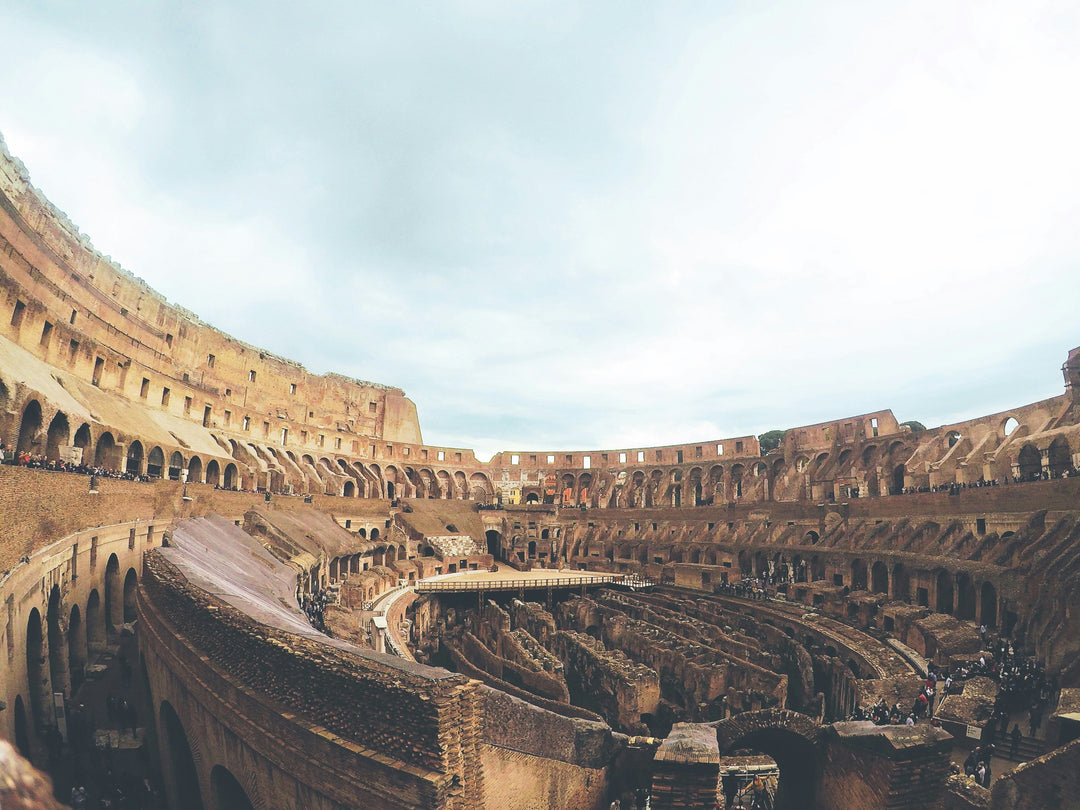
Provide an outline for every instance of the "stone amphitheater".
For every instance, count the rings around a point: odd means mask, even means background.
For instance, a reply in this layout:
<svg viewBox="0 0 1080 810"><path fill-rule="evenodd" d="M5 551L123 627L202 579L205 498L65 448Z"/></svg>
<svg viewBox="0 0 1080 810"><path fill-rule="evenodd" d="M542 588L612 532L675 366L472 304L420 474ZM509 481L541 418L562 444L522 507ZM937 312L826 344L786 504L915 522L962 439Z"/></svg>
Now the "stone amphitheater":
<svg viewBox="0 0 1080 810"><path fill-rule="evenodd" d="M63 802L86 774L135 775L172 810L268 808L495 808L724 807L732 775L763 761L779 808L1051 808L1080 806L1080 351L1065 351L1061 395L933 430L899 423L888 410L792 428L768 451L751 435L674 446L505 451L482 463L470 449L424 444L415 406L398 387L309 371L209 326L106 258L30 182L26 169L0 143L0 433L6 456L0 471L0 588L6 656L0 656L0 738L0 800L7 806L51 806L44 771ZM879 724L865 718L874 705L912 707L930 670L954 676L951 690L939 681L935 720ZM956 772L970 750L998 739L988 788ZM114 707L113 685L129 691L139 722ZM1001 734L1019 719L1024 727L1019 743ZM1038 679L1013 682L1014 668Z"/></svg>

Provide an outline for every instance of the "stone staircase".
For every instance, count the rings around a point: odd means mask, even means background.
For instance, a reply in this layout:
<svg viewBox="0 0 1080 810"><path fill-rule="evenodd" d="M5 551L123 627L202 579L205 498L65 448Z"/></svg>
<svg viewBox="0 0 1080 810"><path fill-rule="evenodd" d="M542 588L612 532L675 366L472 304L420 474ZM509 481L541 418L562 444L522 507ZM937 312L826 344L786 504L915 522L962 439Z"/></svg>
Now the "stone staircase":
<svg viewBox="0 0 1080 810"><path fill-rule="evenodd" d="M995 756L1014 762L1027 762L1035 759L1043 755L1047 749L1046 741L1042 738L1022 737L1017 748L1017 753L1015 757L1010 756L1012 746L1011 739L1007 736L996 744Z"/></svg>

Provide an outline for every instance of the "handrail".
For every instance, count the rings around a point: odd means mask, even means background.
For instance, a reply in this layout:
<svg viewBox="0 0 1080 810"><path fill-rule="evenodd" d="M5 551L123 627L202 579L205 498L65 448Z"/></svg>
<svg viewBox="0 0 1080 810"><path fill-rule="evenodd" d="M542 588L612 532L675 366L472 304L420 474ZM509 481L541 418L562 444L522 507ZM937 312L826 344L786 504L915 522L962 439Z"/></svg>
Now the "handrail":
<svg viewBox="0 0 1080 810"><path fill-rule="evenodd" d="M529 590L553 588L569 588L594 585L621 584L643 587L656 584L651 580L620 575L614 575L504 580L447 580L435 582L420 581L416 586L417 592L458 592L504 590Z"/></svg>

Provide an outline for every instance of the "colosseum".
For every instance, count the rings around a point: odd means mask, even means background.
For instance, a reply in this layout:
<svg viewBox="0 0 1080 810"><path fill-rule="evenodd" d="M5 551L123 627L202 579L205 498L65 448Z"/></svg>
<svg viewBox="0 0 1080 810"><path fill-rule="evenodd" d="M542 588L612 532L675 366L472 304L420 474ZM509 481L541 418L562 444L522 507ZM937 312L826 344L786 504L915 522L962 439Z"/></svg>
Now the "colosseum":
<svg viewBox="0 0 1080 810"><path fill-rule="evenodd" d="M316 373L207 325L108 259L31 184L25 167L0 148L0 399L3 644L0 714L0 742L0 801L28 808L51 776L56 799L81 806L122 788L129 805L194 810L385 808L748 808L763 784L777 808L1054 808L1080 805L1080 349L1063 350L1063 390L1055 397L940 428L898 422L889 409L788 428L770 441L739 435L673 446L507 450L482 463L470 449L425 444L413 402L392 385Z"/></svg>

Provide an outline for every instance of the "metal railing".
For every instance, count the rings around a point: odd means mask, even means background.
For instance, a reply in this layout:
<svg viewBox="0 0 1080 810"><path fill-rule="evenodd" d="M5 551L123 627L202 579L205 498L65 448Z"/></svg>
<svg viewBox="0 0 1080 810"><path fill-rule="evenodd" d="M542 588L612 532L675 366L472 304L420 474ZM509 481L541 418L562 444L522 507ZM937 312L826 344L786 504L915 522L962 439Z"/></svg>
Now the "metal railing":
<svg viewBox="0 0 1080 810"><path fill-rule="evenodd" d="M416 589L418 593L431 592L514 591L588 587L593 586L619 584L635 587L646 587L657 584L651 580L618 574L572 577L501 580L449 580L421 582L417 584Z"/></svg>

